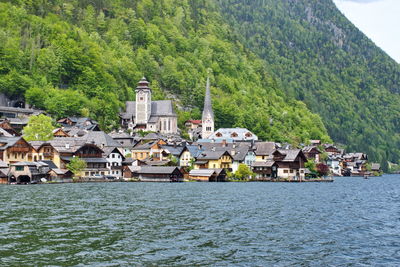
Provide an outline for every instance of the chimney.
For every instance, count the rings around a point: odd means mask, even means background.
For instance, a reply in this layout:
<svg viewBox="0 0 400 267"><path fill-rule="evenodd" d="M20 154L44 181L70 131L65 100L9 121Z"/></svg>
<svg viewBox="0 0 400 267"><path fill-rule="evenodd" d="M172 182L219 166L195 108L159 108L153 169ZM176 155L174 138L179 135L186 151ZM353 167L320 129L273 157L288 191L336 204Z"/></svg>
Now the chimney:
<svg viewBox="0 0 400 267"><path fill-rule="evenodd" d="M225 147L227 146L227 142L226 139L223 139L222 142L222 146Z"/></svg>
<svg viewBox="0 0 400 267"><path fill-rule="evenodd" d="M70 144L68 143L66 143L65 146L66 149L69 149L70 148Z"/></svg>
<svg viewBox="0 0 400 267"><path fill-rule="evenodd" d="M212 147L211 151L215 152L216 148L215 150L215 147Z"/></svg>

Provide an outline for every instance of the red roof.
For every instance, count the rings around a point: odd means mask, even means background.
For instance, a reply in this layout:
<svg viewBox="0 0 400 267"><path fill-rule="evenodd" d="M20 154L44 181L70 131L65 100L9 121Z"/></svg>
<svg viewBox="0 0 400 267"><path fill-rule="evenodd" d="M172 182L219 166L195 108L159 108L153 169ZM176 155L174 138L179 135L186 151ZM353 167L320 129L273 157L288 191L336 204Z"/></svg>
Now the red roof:
<svg viewBox="0 0 400 267"><path fill-rule="evenodd" d="M186 121L189 122L193 124L200 124L203 122L200 120L190 120Z"/></svg>

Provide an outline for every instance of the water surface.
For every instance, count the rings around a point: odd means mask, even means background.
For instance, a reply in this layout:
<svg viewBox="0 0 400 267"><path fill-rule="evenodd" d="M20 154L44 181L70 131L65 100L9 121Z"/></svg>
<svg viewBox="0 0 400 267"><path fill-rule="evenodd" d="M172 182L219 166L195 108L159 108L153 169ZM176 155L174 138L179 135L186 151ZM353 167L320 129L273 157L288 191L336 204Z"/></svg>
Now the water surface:
<svg viewBox="0 0 400 267"><path fill-rule="evenodd" d="M346 266L400 266L400 176L386 176L366 180L359 178L337 178L334 183L184 183L174 184L152 183L120 183L0 186L0 266L77 266L136 266Z"/></svg>

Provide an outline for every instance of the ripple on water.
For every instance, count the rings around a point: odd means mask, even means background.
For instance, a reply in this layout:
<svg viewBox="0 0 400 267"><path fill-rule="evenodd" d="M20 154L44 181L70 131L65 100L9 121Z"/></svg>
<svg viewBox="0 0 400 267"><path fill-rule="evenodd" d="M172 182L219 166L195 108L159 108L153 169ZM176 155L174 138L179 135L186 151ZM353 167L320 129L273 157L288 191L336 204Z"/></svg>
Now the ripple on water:
<svg viewBox="0 0 400 267"><path fill-rule="evenodd" d="M126 265L173 266L203 266L207 265L222 266L290 266L294 265L313 266L339 265L370 266L398 266L400 262L400 176L386 176L367 180L359 178L339 178L332 184L225 183L194 183L172 184L141 183L78 184L21 186L0 186L0 199L3 204L0 210L0 265L14 265L35 266L39 265L116 266Z"/></svg>

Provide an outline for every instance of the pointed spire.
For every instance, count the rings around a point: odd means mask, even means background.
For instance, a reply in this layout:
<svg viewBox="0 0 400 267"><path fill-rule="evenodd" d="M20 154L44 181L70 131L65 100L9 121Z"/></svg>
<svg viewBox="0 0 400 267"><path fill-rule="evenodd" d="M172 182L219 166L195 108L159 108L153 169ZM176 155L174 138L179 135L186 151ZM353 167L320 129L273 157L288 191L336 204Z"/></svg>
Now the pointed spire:
<svg viewBox="0 0 400 267"><path fill-rule="evenodd" d="M211 118L214 119L214 116L212 108L211 98L210 85L210 80L208 76L207 78L206 91L205 96L203 112L202 116L204 121L208 114L210 114Z"/></svg>

